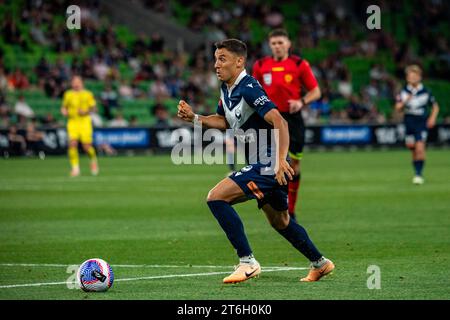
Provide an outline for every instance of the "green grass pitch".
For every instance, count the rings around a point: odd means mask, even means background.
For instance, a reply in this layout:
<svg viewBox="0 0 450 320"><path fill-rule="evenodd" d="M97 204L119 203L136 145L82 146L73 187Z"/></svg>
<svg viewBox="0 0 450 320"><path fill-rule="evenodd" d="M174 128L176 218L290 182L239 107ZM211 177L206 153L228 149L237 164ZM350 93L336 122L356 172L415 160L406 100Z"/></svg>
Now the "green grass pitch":
<svg viewBox="0 0 450 320"><path fill-rule="evenodd" d="M100 158L101 174L97 177L88 176L87 159L82 157L82 177L72 179L68 177L68 160L64 157L47 158L43 161L36 159L12 159L0 161L0 299L329 299L450 299L450 153L446 150L429 150L425 171L426 183L421 186L413 186L409 152L405 151L370 152L308 152L303 162L303 177L300 196L299 219L322 252L337 264L334 274L316 283L300 283L299 278L307 273L308 262L270 227L254 200L237 206L256 257L265 269L259 278L235 285L223 285L221 281L237 261L230 244L206 206L205 200L208 190L224 177L227 170L225 165L173 165L168 156L153 156ZM66 267L93 257L103 258L112 265L117 280L107 293L85 293L80 290L71 290L63 283L71 276ZM367 289L368 269L370 265L379 266L381 274L381 289Z"/></svg>

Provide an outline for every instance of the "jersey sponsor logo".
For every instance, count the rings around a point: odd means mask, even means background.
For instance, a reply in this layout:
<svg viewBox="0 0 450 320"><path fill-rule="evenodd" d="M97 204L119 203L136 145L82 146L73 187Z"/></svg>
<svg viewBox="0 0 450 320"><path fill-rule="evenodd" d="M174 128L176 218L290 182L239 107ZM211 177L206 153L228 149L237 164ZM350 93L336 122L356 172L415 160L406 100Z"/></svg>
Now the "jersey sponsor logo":
<svg viewBox="0 0 450 320"><path fill-rule="evenodd" d="M272 71L277 72L281 72L285 70L285 68L283 67L272 67Z"/></svg>
<svg viewBox="0 0 450 320"><path fill-rule="evenodd" d="M259 105L263 106L266 102L270 102L270 101L266 95L263 95L259 97L253 102L254 106L258 106Z"/></svg>
<svg viewBox="0 0 450 320"><path fill-rule="evenodd" d="M270 73L267 73L263 74L263 80L265 85L271 85L272 81L272 74Z"/></svg>
<svg viewBox="0 0 450 320"><path fill-rule="evenodd" d="M293 76L290 74L286 74L284 77L285 82L287 83L291 83L293 79Z"/></svg>

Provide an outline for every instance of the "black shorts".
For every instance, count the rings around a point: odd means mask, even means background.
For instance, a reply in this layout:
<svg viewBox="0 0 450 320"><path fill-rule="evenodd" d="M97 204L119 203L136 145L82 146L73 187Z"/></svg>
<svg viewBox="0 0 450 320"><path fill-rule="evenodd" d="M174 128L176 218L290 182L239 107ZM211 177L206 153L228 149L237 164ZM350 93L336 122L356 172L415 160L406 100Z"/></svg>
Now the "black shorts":
<svg viewBox="0 0 450 320"><path fill-rule="evenodd" d="M413 144L419 141L426 142L428 133L427 126L426 127L427 117L414 116L406 115L404 118L404 122L406 131L405 140L406 144Z"/></svg>
<svg viewBox="0 0 450 320"><path fill-rule="evenodd" d="M281 114L288 124L289 133L290 139L289 152L289 156L293 159L297 160L301 160L303 155L303 149L305 142L305 127L301 112L302 111L292 114L283 112Z"/></svg>

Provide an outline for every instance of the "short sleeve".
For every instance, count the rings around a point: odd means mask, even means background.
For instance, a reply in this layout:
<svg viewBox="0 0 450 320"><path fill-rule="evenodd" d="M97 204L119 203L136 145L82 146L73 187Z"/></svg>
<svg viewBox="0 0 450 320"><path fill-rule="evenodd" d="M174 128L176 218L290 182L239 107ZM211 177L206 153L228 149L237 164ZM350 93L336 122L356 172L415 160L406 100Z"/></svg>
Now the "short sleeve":
<svg viewBox="0 0 450 320"><path fill-rule="evenodd" d="M225 116L225 114L222 101L220 98L217 106L217 108L216 113L222 116Z"/></svg>
<svg viewBox="0 0 450 320"><path fill-rule="evenodd" d="M430 90L429 93L429 104L432 105L436 103L436 100L434 96Z"/></svg>
<svg viewBox="0 0 450 320"><path fill-rule="evenodd" d="M247 104L255 110L261 118L264 118L265 114L272 109L276 109L275 105L268 97L266 93L260 85L256 81L248 83L245 87L245 90L243 90L243 97Z"/></svg>
<svg viewBox="0 0 450 320"><path fill-rule="evenodd" d="M91 93L93 92L89 92L88 97L89 107L92 107L96 105L96 101L93 94Z"/></svg>
<svg viewBox="0 0 450 320"><path fill-rule="evenodd" d="M67 107L68 103L69 97L68 91L66 91L63 96L63 98L62 103L63 107Z"/></svg>
<svg viewBox="0 0 450 320"><path fill-rule="evenodd" d="M300 81L307 91L310 91L314 89L318 86L318 82L313 73L309 63L305 60L303 60L303 61L300 65Z"/></svg>

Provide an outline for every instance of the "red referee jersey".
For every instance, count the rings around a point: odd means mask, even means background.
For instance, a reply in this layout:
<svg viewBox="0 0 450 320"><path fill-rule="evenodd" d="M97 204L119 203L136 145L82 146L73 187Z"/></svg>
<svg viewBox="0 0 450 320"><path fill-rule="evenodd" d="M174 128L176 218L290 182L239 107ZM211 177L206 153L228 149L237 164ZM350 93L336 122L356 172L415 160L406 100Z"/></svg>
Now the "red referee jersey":
<svg viewBox="0 0 450 320"><path fill-rule="evenodd" d="M280 112L289 112L289 107L288 100L293 99L298 100L301 96L302 87L308 91L317 87L318 83L314 75L308 62L295 55L291 55L283 61L277 61L271 57L267 57L257 60L253 67L253 77L257 79L263 87L269 97L275 104L278 108Z"/></svg>

